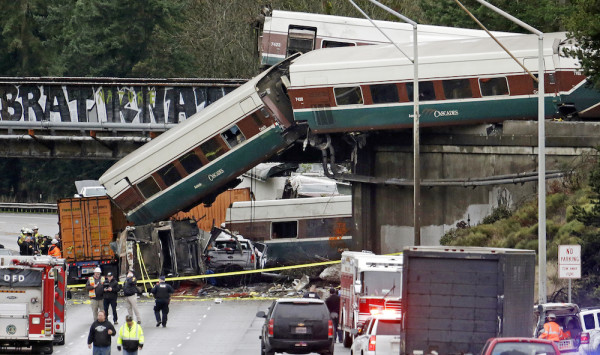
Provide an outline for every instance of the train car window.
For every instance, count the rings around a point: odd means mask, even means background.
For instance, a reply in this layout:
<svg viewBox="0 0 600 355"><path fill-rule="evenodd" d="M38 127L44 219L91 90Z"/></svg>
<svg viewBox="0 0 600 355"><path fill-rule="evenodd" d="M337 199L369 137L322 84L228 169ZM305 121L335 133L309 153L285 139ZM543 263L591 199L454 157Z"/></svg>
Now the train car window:
<svg viewBox="0 0 600 355"><path fill-rule="evenodd" d="M480 78L479 82L481 94L483 96L489 96L508 95L509 93L508 85L506 77L498 77L494 78Z"/></svg>
<svg viewBox="0 0 600 355"><path fill-rule="evenodd" d="M363 104L363 99L361 89L358 85L357 87L342 87L334 88L334 92L336 100L337 105L346 105Z"/></svg>
<svg viewBox="0 0 600 355"><path fill-rule="evenodd" d="M433 82L429 81L419 81L419 101L428 101L435 100L435 92ZM414 86L412 82L407 82L406 86L409 102L413 101Z"/></svg>
<svg viewBox="0 0 600 355"><path fill-rule="evenodd" d="M315 46L315 41L317 29L309 27L300 27L290 26L288 32L287 53L287 57L299 52L305 53L313 50Z"/></svg>
<svg viewBox="0 0 600 355"><path fill-rule="evenodd" d="M396 84L380 84L376 85L370 85L370 90L372 98L374 104L390 103L395 102L399 102L398 88Z"/></svg>
<svg viewBox="0 0 600 355"><path fill-rule="evenodd" d="M170 163L164 167L159 170L158 173L164 182L167 186L170 186L181 180L181 176L175 167L172 163Z"/></svg>
<svg viewBox="0 0 600 355"><path fill-rule="evenodd" d="M202 167L202 163L200 159L195 153L194 151L190 151L184 155L180 158L179 159L180 163L186 171L189 175L190 174Z"/></svg>
<svg viewBox="0 0 600 355"><path fill-rule="evenodd" d="M214 137L209 140L201 144L200 148L208 161L213 161L226 152L225 148L219 141L219 137Z"/></svg>
<svg viewBox="0 0 600 355"><path fill-rule="evenodd" d="M344 42L334 41L324 40L323 39L321 48L334 48L343 47L356 46L356 44L354 43Z"/></svg>
<svg viewBox="0 0 600 355"><path fill-rule="evenodd" d="M140 191L143 196L147 199L159 192L161 191L160 187L158 185L154 179L154 178L150 176L141 182L136 185Z"/></svg>
<svg viewBox="0 0 600 355"><path fill-rule="evenodd" d="M454 99L471 98L473 97L469 79L455 79L451 80L443 80L442 85L444 90L445 98L448 99Z"/></svg>
<svg viewBox="0 0 600 355"><path fill-rule="evenodd" d="M286 221L284 222L272 222L271 227L271 239L292 238L297 238L298 222L296 221Z"/></svg>
<svg viewBox="0 0 600 355"><path fill-rule="evenodd" d="M230 148L233 148L240 143L241 143L247 139L245 137L237 125L235 125L220 134L227 143Z"/></svg>

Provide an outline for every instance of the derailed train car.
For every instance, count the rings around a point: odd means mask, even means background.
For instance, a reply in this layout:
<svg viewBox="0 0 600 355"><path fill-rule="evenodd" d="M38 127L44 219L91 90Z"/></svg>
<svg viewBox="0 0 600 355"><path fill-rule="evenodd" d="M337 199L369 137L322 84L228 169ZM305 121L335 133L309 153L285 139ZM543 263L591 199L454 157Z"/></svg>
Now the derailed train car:
<svg viewBox="0 0 600 355"><path fill-rule="evenodd" d="M324 136L331 133L402 129L413 125L413 64L391 44L353 47L322 49L291 57L261 74L192 118L165 133L120 161L100 178L109 195L134 223L143 224L162 219L201 201L208 202L241 174L260 162L288 147L308 128L312 134ZM490 38L477 38L451 41L419 43L419 83L420 123L424 126L468 124L516 119L537 119L537 83ZM577 61L563 55L563 48L572 46L567 40L564 32L544 36L545 86L545 103L546 117L600 117L600 93L590 86ZM537 76L537 37L529 35L508 36L500 41ZM407 54L412 52L412 43L399 44ZM317 136L311 143L320 144Z"/></svg>
<svg viewBox="0 0 600 355"><path fill-rule="evenodd" d="M119 161L101 176L100 183L106 188L107 193L124 212L128 220L141 225L165 219L183 209L190 208L202 201L209 204L223 190L235 186L235 179L244 172L290 145L297 137L290 103L281 79L286 74L293 57L264 72L184 122L171 129Z"/></svg>

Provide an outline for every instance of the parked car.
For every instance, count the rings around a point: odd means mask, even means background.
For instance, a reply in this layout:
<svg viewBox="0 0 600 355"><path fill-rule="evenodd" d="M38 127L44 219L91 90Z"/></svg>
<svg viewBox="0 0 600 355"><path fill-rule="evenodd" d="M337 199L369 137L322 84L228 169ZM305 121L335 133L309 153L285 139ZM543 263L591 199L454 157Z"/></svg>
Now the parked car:
<svg viewBox="0 0 600 355"><path fill-rule="evenodd" d="M570 339L561 340L557 345L561 353L568 353L579 352L579 348L582 341L582 327L580 321L580 311L578 305L571 303L548 303L544 304L541 304L534 307L534 314L537 318L536 328L534 333L534 337L538 338L543 328L543 326L546 321L546 316L550 313L554 313L556 316L556 323L562 327L563 331L568 331L572 334Z"/></svg>
<svg viewBox="0 0 600 355"><path fill-rule="evenodd" d="M362 327L358 331L357 336L354 340L351 349L351 355L400 354L400 344L401 318L398 313L387 314L375 315L367 319Z"/></svg>
<svg viewBox="0 0 600 355"><path fill-rule="evenodd" d="M334 341L333 324L330 318L328 309L323 300L304 298L290 298L275 300L266 312L260 310L256 316L265 318L265 322L262 328L260 337L261 341L261 355L272 355L276 352L284 352L294 354L304 354L314 352L322 354L334 354Z"/></svg>
<svg viewBox="0 0 600 355"><path fill-rule="evenodd" d="M515 337L509 337L505 338L494 338L488 339L481 352L481 355L532 355L536 354L553 355L559 355L560 353L557 344L552 341L542 339Z"/></svg>
<svg viewBox="0 0 600 355"><path fill-rule="evenodd" d="M585 355L598 354L600 353L600 307L596 307L594 308L585 308L581 309L579 314L582 327L581 342L579 352Z"/></svg>

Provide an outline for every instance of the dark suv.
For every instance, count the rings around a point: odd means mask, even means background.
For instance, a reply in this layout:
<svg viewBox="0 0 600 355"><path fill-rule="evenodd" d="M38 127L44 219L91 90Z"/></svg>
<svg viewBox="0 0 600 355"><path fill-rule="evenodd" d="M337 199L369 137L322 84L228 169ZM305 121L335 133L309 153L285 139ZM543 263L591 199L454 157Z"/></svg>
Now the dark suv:
<svg viewBox="0 0 600 355"><path fill-rule="evenodd" d="M261 332L261 355L272 355L276 352L284 352L294 354L304 354L314 352L322 354L333 354L334 350L333 324L330 318L328 310L323 300L303 298L290 298L275 300L266 314L262 311L257 313L257 317L267 318Z"/></svg>

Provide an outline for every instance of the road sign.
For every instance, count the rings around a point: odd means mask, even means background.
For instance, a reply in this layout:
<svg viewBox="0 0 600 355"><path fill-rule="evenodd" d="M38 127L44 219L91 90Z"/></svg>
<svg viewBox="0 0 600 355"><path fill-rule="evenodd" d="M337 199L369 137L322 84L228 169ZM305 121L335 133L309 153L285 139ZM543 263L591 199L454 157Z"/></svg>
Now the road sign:
<svg viewBox="0 0 600 355"><path fill-rule="evenodd" d="M559 245L558 261L559 273L559 278L570 279L577 279L581 278L581 245Z"/></svg>

